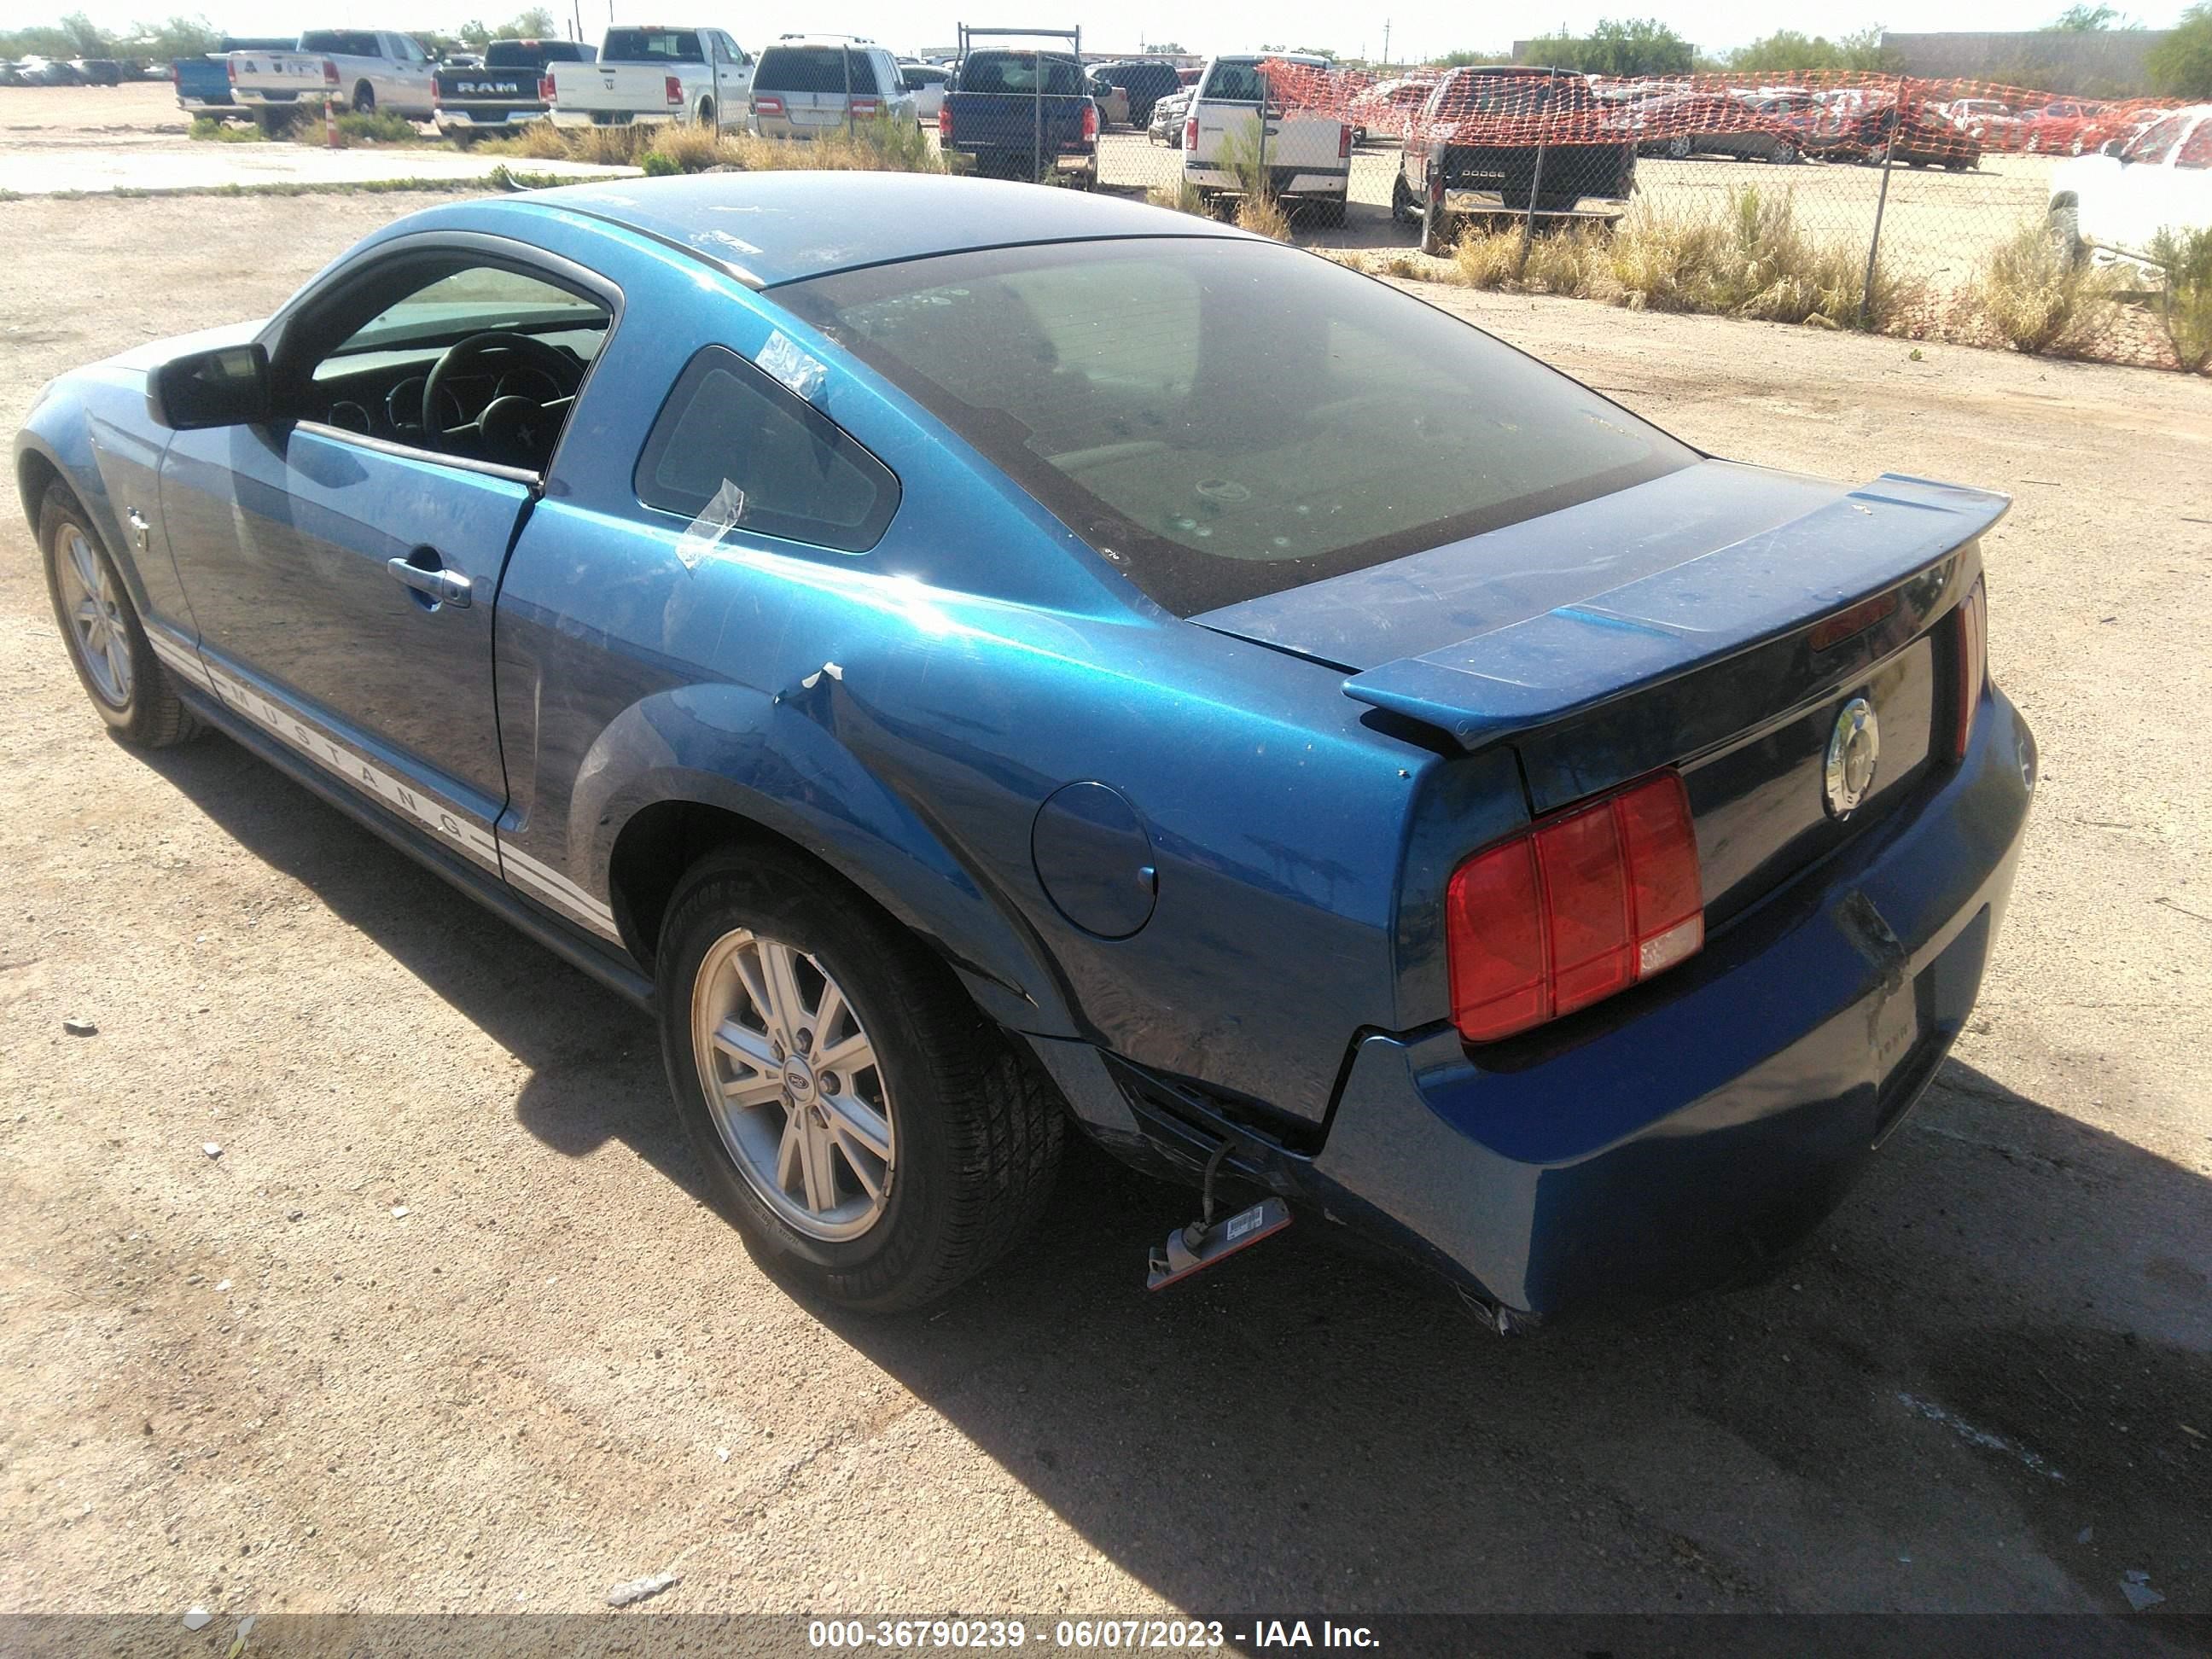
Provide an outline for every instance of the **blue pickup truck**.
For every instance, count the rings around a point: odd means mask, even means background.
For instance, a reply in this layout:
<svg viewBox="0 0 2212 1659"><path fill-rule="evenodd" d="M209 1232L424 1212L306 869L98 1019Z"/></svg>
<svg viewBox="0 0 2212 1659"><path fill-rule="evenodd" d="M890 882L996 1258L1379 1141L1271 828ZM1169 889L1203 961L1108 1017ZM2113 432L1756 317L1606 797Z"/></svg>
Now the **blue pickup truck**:
<svg viewBox="0 0 2212 1659"><path fill-rule="evenodd" d="M1087 78L1079 58L1073 53L996 49L969 52L963 60L939 112L940 146L945 152L966 155L981 176L1041 180L1056 172L1083 189L1097 186L1099 110L1087 91Z"/></svg>
<svg viewBox="0 0 2212 1659"><path fill-rule="evenodd" d="M247 112L234 102L227 57L235 51L290 51L295 44L296 37L224 37L213 54L193 58L179 58L173 63L171 77L179 108L216 115Z"/></svg>

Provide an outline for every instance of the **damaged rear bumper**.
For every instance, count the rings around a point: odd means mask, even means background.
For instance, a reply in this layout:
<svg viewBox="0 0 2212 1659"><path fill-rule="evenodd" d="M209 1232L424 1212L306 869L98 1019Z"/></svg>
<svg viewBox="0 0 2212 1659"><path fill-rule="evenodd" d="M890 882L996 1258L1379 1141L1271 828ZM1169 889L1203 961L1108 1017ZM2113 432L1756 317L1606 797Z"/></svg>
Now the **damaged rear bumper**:
<svg viewBox="0 0 2212 1659"><path fill-rule="evenodd" d="M1449 1265L1501 1307L1543 1317L1612 1301L1662 1297L1738 1279L1802 1237L1833 1206L1931 1079L1972 1010L2011 889L2036 767L2033 738L2008 700L1990 692L1966 760L1881 826L1732 924L1688 969L1517 1042L1471 1054L1449 1028L1413 1039L1376 1035L1359 1043L1310 1180L1333 1210Z"/></svg>
<svg viewBox="0 0 2212 1659"><path fill-rule="evenodd" d="M1208 1112L1197 1093L1145 1079L1080 1042L1036 1042L1086 1127L1109 1148L1161 1171L1192 1172L1224 1132L1239 1136L1235 1171L1437 1267L1498 1309L1501 1328L1613 1304L1656 1301L1741 1279L1802 1237L1832 1208L1930 1081L1972 1011L2011 889L2036 773L2034 741L2008 701L1990 691L1965 762L1933 776L1887 819L1737 918L1683 969L1523 1037L1470 1051L1449 1025L1412 1035L1371 1034L1356 1043L1321 1144L1295 1147Z"/></svg>

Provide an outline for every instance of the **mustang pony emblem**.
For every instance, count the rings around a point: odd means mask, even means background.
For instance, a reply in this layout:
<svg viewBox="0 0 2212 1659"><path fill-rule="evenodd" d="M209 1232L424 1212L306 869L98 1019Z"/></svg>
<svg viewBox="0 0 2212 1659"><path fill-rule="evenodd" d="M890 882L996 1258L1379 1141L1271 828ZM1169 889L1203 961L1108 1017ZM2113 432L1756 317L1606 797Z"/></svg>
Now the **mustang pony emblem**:
<svg viewBox="0 0 2212 1659"><path fill-rule="evenodd" d="M1878 719L1870 702L1863 696L1852 698L1838 714L1826 752L1824 777L1824 792L1828 810L1838 818L1846 817L1863 799L1872 787L1876 770L1880 747Z"/></svg>

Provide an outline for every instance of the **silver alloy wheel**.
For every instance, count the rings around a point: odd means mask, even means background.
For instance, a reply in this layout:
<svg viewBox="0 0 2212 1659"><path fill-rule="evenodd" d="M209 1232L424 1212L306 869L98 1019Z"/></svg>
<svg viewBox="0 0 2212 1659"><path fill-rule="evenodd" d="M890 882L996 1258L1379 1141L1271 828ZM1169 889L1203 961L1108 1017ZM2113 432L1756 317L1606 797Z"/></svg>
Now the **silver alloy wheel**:
<svg viewBox="0 0 2212 1659"><path fill-rule="evenodd" d="M692 1022L695 1056L711 1114L724 1145L740 1171L778 1216L800 1232L824 1241L848 1241L863 1236L881 1218L890 1197L896 1163L893 1107L877 1052L841 988L813 957L742 927L722 936L707 951L693 983Z"/></svg>
<svg viewBox="0 0 2212 1659"><path fill-rule="evenodd" d="M119 599L107 570L95 555L83 531L74 524L65 524L61 535L58 565L64 608L69 621L75 651L102 700L118 710L129 707L133 684L130 641Z"/></svg>

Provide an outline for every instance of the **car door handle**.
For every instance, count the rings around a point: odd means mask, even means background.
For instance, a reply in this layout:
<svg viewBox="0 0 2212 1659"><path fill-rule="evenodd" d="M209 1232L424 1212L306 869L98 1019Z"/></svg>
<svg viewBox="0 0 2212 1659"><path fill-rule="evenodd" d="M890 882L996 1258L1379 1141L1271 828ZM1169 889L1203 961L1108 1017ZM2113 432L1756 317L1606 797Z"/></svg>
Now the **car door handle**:
<svg viewBox="0 0 2212 1659"><path fill-rule="evenodd" d="M387 561L387 569L396 580L436 604L444 604L458 609L471 607L472 586L470 578L459 572L416 560L435 560L436 555L425 549L409 557L395 557Z"/></svg>

